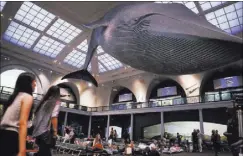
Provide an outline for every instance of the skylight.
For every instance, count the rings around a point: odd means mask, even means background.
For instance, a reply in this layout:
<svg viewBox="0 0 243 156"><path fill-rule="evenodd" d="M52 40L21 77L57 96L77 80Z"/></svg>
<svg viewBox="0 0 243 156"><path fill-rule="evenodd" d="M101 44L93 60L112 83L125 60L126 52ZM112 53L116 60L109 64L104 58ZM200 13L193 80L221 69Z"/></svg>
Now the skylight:
<svg viewBox="0 0 243 156"><path fill-rule="evenodd" d="M87 52L88 48L88 46L87 39L85 40L78 45L77 48L85 52Z"/></svg>
<svg viewBox="0 0 243 156"><path fill-rule="evenodd" d="M65 45L46 36L42 36L41 38L36 45L33 50L38 53L43 54L50 57L55 58L61 51L65 46Z"/></svg>
<svg viewBox="0 0 243 156"><path fill-rule="evenodd" d="M99 71L99 73L102 73L107 71L101 63L98 63Z"/></svg>
<svg viewBox="0 0 243 156"><path fill-rule="evenodd" d="M238 2L236 3L218 10L217 11L206 14L206 17L209 22L227 32L233 34L238 33L238 32L243 30L242 15L242 8L243 2Z"/></svg>
<svg viewBox="0 0 243 156"><path fill-rule="evenodd" d="M182 3L188 8L194 12L194 13L198 14L199 13L197 8L196 7L195 3L191 1L192 2L188 1L183 1ZM174 3L176 3L175 1ZM177 3L179 3L178 1Z"/></svg>
<svg viewBox="0 0 243 156"><path fill-rule="evenodd" d="M64 62L75 67L80 68L82 67L85 61L86 55L83 53L76 50L73 50L72 52L68 54L66 58L65 57Z"/></svg>
<svg viewBox="0 0 243 156"><path fill-rule="evenodd" d="M222 4L226 2L222 1L216 1L212 2L208 1L199 1L199 3L203 11L204 11L217 6Z"/></svg>
<svg viewBox="0 0 243 156"><path fill-rule="evenodd" d="M105 54L98 56L99 61L103 63L107 68L108 70L112 70L117 69L123 66L121 63L122 62L120 62L111 56L105 53Z"/></svg>
<svg viewBox="0 0 243 156"><path fill-rule="evenodd" d="M104 53L104 51L102 47L100 46L98 46L97 49L97 54Z"/></svg>
<svg viewBox="0 0 243 156"><path fill-rule="evenodd" d="M6 3L6 1L0 1L0 11L1 13Z"/></svg>
<svg viewBox="0 0 243 156"><path fill-rule="evenodd" d="M41 31L43 31L51 22L55 17L56 16L52 14L43 9L36 5L30 2L24 2L21 6L20 8L16 14L14 18L28 25Z"/></svg>
<svg viewBox="0 0 243 156"><path fill-rule="evenodd" d="M67 43L68 43L74 39L76 37L83 31L79 29L67 22L61 19L58 19L50 28L47 32L47 34L48 34L58 39Z"/></svg>
<svg viewBox="0 0 243 156"><path fill-rule="evenodd" d="M17 23L13 21L11 21L11 22L5 33L3 37L4 39L18 45L29 49L34 43L39 36L40 35L39 33L28 28Z"/></svg>

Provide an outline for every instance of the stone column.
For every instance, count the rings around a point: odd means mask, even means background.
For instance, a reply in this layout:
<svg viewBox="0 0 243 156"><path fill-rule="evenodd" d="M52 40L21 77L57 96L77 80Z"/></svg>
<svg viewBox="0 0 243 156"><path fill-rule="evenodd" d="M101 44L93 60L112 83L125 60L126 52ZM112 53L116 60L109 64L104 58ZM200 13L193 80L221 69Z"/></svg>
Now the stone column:
<svg viewBox="0 0 243 156"><path fill-rule="evenodd" d="M90 114L89 118L89 122L88 133L88 137L92 136L91 135L91 126L92 120L92 116Z"/></svg>
<svg viewBox="0 0 243 156"><path fill-rule="evenodd" d="M161 139L164 135L164 130L165 132L164 125L164 112L161 112Z"/></svg>
<svg viewBox="0 0 243 156"><path fill-rule="evenodd" d="M65 112L64 124L64 128L67 126L67 120L68 112ZM62 131L64 137L64 130L63 128Z"/></svg>
<svg viewBox="0 0 243 156"><path fill-rule="evenodd" d="M199 115L200 127L200 131L203 135L204 134L204 130L203 119L202 109L199 109Z"/></svg>
<svg viewBox="0 0 243 156"><path fill-rule="evenodd" d="M110 115L108 115L107 124L106 135L106 139L107 141L109 137L109 133L110 119Z"/></svg>
<svg viewBox="0 0 243 156"><path fill-rule="evenodd" d="M131 119L130 124L131 128L130 131L131 129L130 135L130 139L133 140L133 126L134 118L134 114L131 114Z"/></svg>

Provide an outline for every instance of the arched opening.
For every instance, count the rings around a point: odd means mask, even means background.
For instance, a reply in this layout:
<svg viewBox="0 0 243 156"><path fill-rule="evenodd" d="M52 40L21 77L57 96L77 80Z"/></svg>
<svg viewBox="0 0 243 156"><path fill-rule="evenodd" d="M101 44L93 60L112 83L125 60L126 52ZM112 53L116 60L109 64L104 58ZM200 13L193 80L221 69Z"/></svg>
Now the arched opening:
<svg viewBox="0 0 243 156"><path fill-rule="evenodd" d="M118 109L122 110L128 108L126 107L131 107L131 104L135 102L137 102L137 100L135 96L132 91L125 87L121 86L115 86L117 87L113 87L111 93L110 100L110 104L112 108L112 110L120 110Z"/></svg>
<svg viewBox="0 0 243 156"><path fill-rule="evenodd" d="M231 98L231 92L237 91L241 91L243 90L242 85L243 87L242 78L242 67L240 66L234 65L236 66L231 66L229 67L216 70L205 75L202 81L200 89L200 94L203 98L201 99L205 102L211 101L230 100Z"/></svg>
<svg viewBox="0 0 243 156"><path fill-rule="evenodd" d="M73 87L72 83L68 82L63 82L65 83L61 83L57 85L61 88L60 89L61 95L67 95L62 97L61 98L61 105L62 107L71 108L78 109L78 100L79 96L75 94L76 92L75 88L76 89L78 89Z"/></svg>
<svg viewBox="0 0 243 156"><path fill-rule="evenodd" d="M170 105L179 104L185 103L185 100L186 94L184 90L179 83L171 79L166 79L162 80L155 80L151 83L149 88L148 89L147 97L149 102L150 102L153 107L160 106Z"/></svg>

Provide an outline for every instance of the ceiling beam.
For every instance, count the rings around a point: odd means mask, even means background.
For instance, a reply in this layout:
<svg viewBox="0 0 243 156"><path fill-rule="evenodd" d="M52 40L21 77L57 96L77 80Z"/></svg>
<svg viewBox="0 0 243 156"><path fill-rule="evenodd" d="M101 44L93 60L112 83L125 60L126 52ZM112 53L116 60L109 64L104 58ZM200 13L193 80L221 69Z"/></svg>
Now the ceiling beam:
<svg viewBox="0 0 243 156"><path fill-rule="evenodd" d="M58 20L58 17L55 17L44 30L42 33L41 31L41 33L37 39L36 39L34 43L31 47L32 50L38 42L44 34L48 34L46 33L51 26ZM37 29L36 28L36 30L37 30Z"/></svg>
<svg viewBox="0 0 243 156"><path fill-rule="evenodd" d="M64 49L57 55L56 60L60 61L61 63L69 53L73 51L72 50L76 49L77 46L86 39L87 39L87 38L90 34L90 32L88 31L84 31L74 39L72 41L68 46L64 47ZM82 51L80 50L78 49L78 51Z"/></svg>
<svg viewBox="0 0 243 156"><path fill-rule="evenodd" d="M202 18L203 17L205 19L206 19L205 15L198 1L194 1L194 3L199 12L199 16L200 14Z"/></svg>

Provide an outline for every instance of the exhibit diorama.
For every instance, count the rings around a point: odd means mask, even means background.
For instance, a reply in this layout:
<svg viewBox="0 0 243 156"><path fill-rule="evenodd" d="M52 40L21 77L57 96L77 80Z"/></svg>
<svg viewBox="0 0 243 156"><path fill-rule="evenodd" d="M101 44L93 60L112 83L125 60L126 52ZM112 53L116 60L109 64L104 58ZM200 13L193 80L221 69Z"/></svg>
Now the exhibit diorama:
<svg viewBox="0 0 243 156"><path fill-rule="evenodd" d="M50 87L56 85L60 88L61 101L60 111L58 115L58 138L55 146L52 151L53 155L150 155L154 149L161 155L177 153L182 156L191 154L195 156L202 154L210 156L215 154L239 156L243 153L242 114L242 101L236 99L243 95L243 85L242 74L243 64L242 60L243 42L243 1L149 1L144 2L110 1L0 1L1 23L0 102L0 122L4 115L4 107L14 90L18 76L26 72L33 73L36 77L36 87L33 93L33 110L37 109L40 102ZM229 116L228 111L233 108L237 117L237 135L240 142L234 146L229 143L226 135L229 125ZM212 130L216 130L220 141L220 152L216 152L212 139ZM30 150L26 154L33 154L38 152L38 147L35 143L35 137L28 140ZM102 140L102 149L95 151L92 144L96 139L98 133ZM197 137L201 137L202 144L194 143L193 130L198 130ZM75 139L67 138L67 128L74 133ZM28 123L28 128L32 126L33 117ZM128 145L125 138L128 134L130 140ZM166 140L162 147L163 139Z"/></svg>

